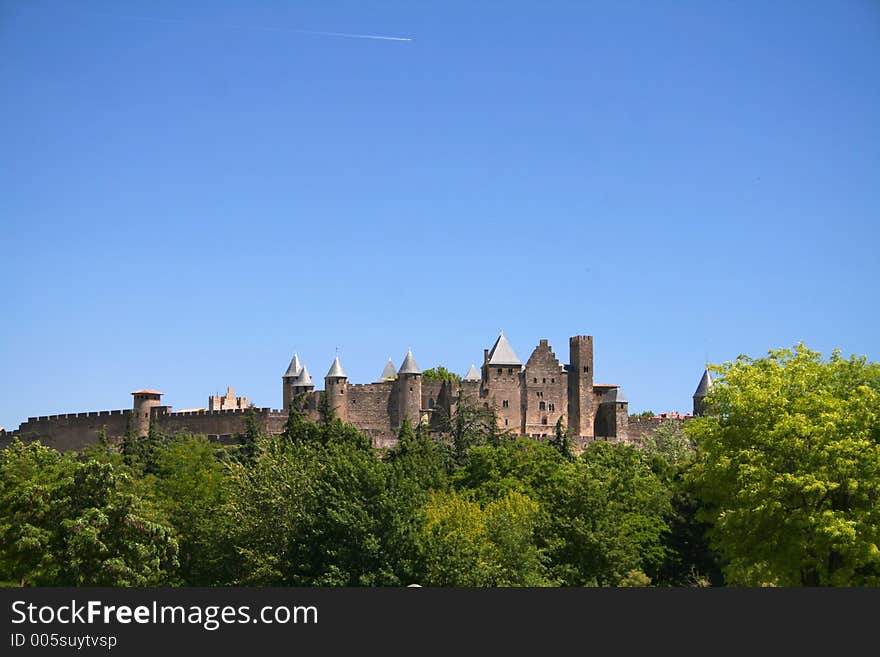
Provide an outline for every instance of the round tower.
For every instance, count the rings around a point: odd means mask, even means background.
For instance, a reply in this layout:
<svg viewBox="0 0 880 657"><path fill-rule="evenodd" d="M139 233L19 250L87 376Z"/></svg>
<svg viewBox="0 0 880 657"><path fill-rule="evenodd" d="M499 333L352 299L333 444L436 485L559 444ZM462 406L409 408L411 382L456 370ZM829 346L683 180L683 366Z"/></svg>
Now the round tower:
<svg viewBox="0 0 880 657"><path fill-rule="evenodd" d="M298 395L314 391L314 385L311 377L307 369L300 361L297 354L294 354L289 366L282 378L283 386L283 409L288 412L291 403Z"/></svg>
<svg viewBox="0 0 880 657"><path fill-rule="evenodd" d="M704 415L704 398L708 395L710 387L712 386L712 380L708 369L706 369L693 396L693 416L700 416Z"/></svg>
<svg viewBox="0 0 880 657"><path fill-rule="evenodd" d="M347 422L347 396L348 380L337 355L334 360L332 365L325 378L325 393L328 397L329 405L336 417Z"/></svg>
<svg viewBox="0 0 880 657"><path fill-rule="evenodd" d="M417 427L421 419L421 413L422 373L414 358L410 349L397 373L397 394L399 423L402 427L404 420L409 420L412 427Z"/></svg>
<svg viewBox="0 0 880 657"><path fill-rule="evenodd" d="M163 393L155 390L146 389L142 389L137 391L132 392L133 398L133 405L131 429L136 437L146 436L149 432L150 424L150 416L153 408L161 405L161 397Z"/></svg>

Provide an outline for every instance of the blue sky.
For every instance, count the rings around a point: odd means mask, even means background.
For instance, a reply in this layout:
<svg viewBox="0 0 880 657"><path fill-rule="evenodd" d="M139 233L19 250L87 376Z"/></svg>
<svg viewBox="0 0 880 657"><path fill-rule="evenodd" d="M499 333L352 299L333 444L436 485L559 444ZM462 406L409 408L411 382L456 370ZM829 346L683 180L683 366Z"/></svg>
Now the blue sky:
<svg viewBox="0 0 880 657"><path fill-rule="evenodd" d="M280 378L295 350L319 380L330 366L336 347L352 382L375 381L389 355L398 365L411 345L422 368L442 364L463 374L503 328L523 361L542 337L566 363L570 334L594 334L597 381L621 384L634 410L688 410L704 364L804 342L825 354L834 348L878 360L880 172L880 5L869 0L830 2L322 2L154 0L0 1L0 217L5 276L0 343L0 426L14 427L32 415L130 407L130 390L155 386L175 408L200 406L228 384L260 406L281 405ZM297 30L408 37L408 42L304 34Z"/></svg>

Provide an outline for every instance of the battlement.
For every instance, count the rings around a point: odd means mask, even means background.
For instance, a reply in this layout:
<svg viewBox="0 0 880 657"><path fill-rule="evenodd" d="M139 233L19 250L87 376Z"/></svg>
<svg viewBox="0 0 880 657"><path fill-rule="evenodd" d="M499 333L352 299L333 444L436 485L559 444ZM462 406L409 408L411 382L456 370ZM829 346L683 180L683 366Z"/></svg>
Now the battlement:
<svg viewBox="0 0 880 657"><path fill-rule="evenodd" d="M348 390L357 389L368 389L372 388L381 389L385 389L393 385L397 380L391 380L389 381L372 382L370 383L356 384L348 383Z"/></svg>
<svg viewBox="0 0 880 657"><path fill-rule="evenodd" d="M129 415L132 413L132 409L122 409L120 410L113 410L86 412L76 413L58 414L46 416L28 417L26 424L34 424L42 422L51 422L59 420L68 420L73 419Z"/></svg>
<svg viewBox="0 0 880 657"><path fill-rule="evenodd" d="M235 415L244 415L250 411L259 415L268 415L273 413L277 414L282 412L278 410L265 407L266 408L234 409L212 410L204 409L193 411L172 412L168 410L164 410L164 412L157 412L156 415L181 417L182 416L196 416Z"/></svg>

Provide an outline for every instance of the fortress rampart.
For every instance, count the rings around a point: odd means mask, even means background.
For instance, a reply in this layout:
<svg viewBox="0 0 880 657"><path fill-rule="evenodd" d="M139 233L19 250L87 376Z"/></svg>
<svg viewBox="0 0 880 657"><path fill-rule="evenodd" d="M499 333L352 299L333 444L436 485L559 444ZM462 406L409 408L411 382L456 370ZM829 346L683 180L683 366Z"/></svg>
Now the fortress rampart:
<svg viewBox="0 0 880 657"><path fill-rule="evenodd" d="M377 448L394 445L404 421L439 429L444 418L453 414L460 400L495 412L499 430L544 440L553 435L560 420L575 445L582 446L595 439L638 442L640 435L653 433L666 417L629 417L628 402L617 385L594 383L593 337L581 335L569 339L569 363L561 363L546 340L541 339L524 366L502 332L491 349L484 349L482 368L472 367L465 377L457 381L425 380L410 350L399 369L389 361L377 383L350 384L337 355L324 380L324 390L316 390L309 372L296 354L282 377L282 398L286 404L305 399L302 412L315 421L319 418L323 395L336 415L368 435ZM100 440L102 435L115 442L127 435L142 436L150 432L203 434L221 442L232 442L247 429L247 414L252 413L262 431L273 434L283 433L290 409L242 408L245 397L236 397L230 386L225 397L209 396L209 408L177 412L161 403L163 393L148 389L134 391L132 409L31 417L13 432L0 431L0 449L17 436L27 443L36 440L60 450L79 450ZM712 380L705 373L693 399L696 414Z"/></svg>

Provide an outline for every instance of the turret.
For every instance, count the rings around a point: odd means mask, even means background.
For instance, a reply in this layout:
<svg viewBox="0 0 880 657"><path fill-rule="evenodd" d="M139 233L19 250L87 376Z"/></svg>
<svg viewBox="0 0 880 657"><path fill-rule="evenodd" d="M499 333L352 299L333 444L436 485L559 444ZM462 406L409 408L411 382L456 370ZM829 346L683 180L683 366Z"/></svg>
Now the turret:
<svg viewBox="0 0 880 657"><path fill-rule="evenodd" d="M299 395L304 393L308 393L314 390L314 385L307 369L300 361L296 352L288 368L282 378L283 386L283 398L284 410L289 410L291 401Z"/></svg>
<svg viewBox="0 0 880 657"><path fill-rule="evenodd" d="M155 390L147 389L141 389L131 393L133 396L133 407L131 429L136 437L146 436L149 432L150 424L150 417L152 409L161 405L161 397L163 393Z"/></svg>
<svg viewBox="0 0 880 657"><path fill-rule="evenodd" d="M422 373L414 358L410 348L397 373L397 396L399 425L403 424L404 420L408 420L413 427L419 424L421 416Z"/></svg>
<svg viewBox="0 0 880 657"><path fill-rule="evenodd" d="M347 421L347 398L348 378L341 365L338 354L337 354L330 369L325 377L325 393L328 397L328 403L335 416L344 421Z"/></svg>
<svg viewBox="0 0 880 657"><path fill-rule="evenodd" d="M568 425L573 436L593 437L593 420L595 413L593 406L593 336L581 335L570 337L570 362L568 370Z"/></svg>
<svg viewBox="0 0 880 657"><path fill-rule="evenodd" d="M395 381L397 377L397 371L390 357L381 374L378 382L382 383Z"/></svg>
<svg viewBox="0 0 880 657"><path fill-rule="evenodd" d="M615 386L602 396L596 415L594 431L596 437L624 439L627 437L628 413L628 401L619 388Z"/></svg>
<svg viewBox="0 0 880 657"><path fill-rule="evenodd" d="M708 394L713 382L708 369L705 369L697 388L693 396L693 416L700 416L704 415L704 399Z"/></svg>

